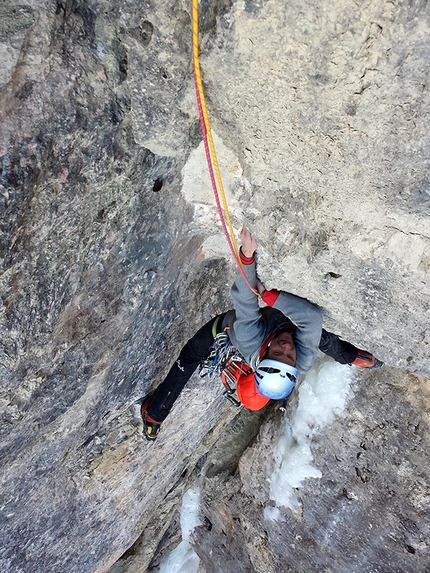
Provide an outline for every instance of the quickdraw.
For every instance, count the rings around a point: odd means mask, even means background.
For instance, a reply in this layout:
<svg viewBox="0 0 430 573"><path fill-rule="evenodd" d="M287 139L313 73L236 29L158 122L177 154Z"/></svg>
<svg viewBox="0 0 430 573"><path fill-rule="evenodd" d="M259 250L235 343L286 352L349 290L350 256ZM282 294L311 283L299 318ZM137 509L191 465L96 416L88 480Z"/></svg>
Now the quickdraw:
<svg viewBox="0 0 430 573"><path fill-rule="evenodd" d="M238 380L241 375L246 375L254 371L244 361L243 357L231 342L226 329L214 336L214 342L210 353L207 359L201 363L199 372L201 377L209 376L211 379L219 375L225 388L223 395L228 401L236 407L241 407L241 402L234 397ZM217 321L214 322L213 332L215 335Z"/></svg>
<svg viewBox="0 0 430 573"><path fill-rule="evenodd" d="M253 372L252 368L242 361L240 360L230 359L221 374L221 379L226 389L222 395L236 407L241 407L241 402L233 397L240 377L247 376Z"/></svg>
<svg viewBox="0 0 430 573"><path fill-rule="evenodd" d="M231 342L226 330L222 331L214 337L214 340L209 357L200 364L200 376L202 377L209 376L211 379L217 376L220 376L230 359L234 357L239 360L243 360L243 358Z"/></svg>

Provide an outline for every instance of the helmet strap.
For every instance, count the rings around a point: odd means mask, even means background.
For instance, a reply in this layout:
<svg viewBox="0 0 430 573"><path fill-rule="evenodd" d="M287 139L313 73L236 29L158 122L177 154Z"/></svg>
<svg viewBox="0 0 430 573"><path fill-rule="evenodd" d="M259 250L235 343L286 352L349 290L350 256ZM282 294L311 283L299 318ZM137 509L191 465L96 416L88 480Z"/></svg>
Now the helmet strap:
<svg viewBox="0 0 430 573"><path fill-rule="evenodd" d="M268 338L264 341L260 349L259 358L260 362L263 358L264 360L265 355L269 348L270 344L277 334L278 334L276 330L271 334L270 334Z"/></svg>

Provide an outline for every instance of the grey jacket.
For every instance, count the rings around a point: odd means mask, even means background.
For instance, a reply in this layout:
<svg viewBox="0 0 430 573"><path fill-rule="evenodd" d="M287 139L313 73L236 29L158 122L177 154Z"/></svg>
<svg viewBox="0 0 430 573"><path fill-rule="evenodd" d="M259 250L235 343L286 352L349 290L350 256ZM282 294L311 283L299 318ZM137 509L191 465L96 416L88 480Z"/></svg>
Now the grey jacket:
<svg viewBox="0 0 430 573"><path fill-rule="evenodd" d="M278 326L288 318L294 323L297 329L294 335L297 355L296 368L302 373L308 372L317 357L322 329L322 319L321 312L317 306L304 299L289 293L281 291L273 307L259 308L258 298L249 288L239 271L231 291L236 310L228 312L223 322L223 327L230 326L229 336L233 344L241 353L249 365L255 369L259 360L259 354L262 344ZM244 265L246 275L251 285L256 287L256 264Z"/></svg>

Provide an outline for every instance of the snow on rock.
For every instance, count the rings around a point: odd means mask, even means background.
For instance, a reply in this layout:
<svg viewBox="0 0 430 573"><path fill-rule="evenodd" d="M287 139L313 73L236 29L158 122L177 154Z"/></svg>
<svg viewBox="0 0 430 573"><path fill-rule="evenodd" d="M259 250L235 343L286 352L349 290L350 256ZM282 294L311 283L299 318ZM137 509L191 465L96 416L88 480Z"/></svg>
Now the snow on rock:
<svg viewBox="0 0 430 573"><path fill-rule="evenodd" d="M200 495L198 490L190 489L184 494L180 513L180 517L182 536L182 541L165 559L161 564L159 573L197 573L200 560L189 542L190 536L196 526L200 524L198 516Z"/></svg>
<svg viewBox="0 0 430 573"><path fill-rule="evenodd" d="M341 365L326 357L314 365L300 386L298 392L298 405L290 419L286 418L283 426L283 430L273 447L273 465L270 470L269 480L270 484L270 497L275 503L277 507L283 506L288 507L296 511L300 508L300 504L296 489L301 488L306 478L321 478L321 471L312 465L313 459L311 445L314 434L321 431L334 420L335 416L341 414L348 400L353 394L354 371L348 366ZM265 515L268 519L280 519L280 513L272 508L266 508Z"/></svg>

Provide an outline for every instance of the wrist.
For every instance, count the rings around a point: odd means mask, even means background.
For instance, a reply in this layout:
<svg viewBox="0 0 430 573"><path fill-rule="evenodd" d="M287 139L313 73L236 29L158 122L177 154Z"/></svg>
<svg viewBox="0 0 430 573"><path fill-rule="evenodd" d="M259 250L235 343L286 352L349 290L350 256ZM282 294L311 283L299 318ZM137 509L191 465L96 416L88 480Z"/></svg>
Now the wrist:
<svg viewBox="0 0 430 573"><path fill-rule="evenodd" d="M242 247L241 246L239 253L241 262L245 265L247 265L252 264L255 260L255 252L253 252L250 256L247 252L246 255L243 251Z"/></svg>

